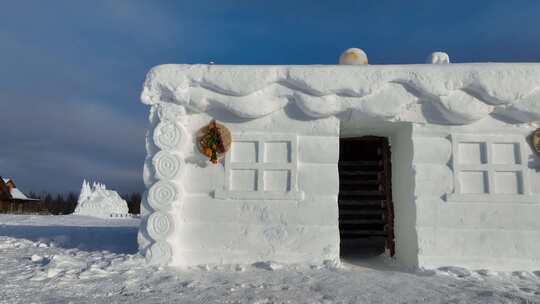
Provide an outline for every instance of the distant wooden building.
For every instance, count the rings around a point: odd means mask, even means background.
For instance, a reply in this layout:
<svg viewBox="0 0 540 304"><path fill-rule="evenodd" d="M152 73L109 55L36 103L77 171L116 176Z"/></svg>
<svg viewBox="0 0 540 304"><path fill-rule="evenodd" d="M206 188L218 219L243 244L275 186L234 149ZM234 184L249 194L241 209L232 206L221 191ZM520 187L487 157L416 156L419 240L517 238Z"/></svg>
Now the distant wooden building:
<svg viewBox="0 0 540 304"><path fill-rule="evenodd" d="M0 177L0 213L37 213L41 211L42 207L41 201L38 199L33 199L28 197L21 191L17 188L13 180L9 178L4 178Z"/></svg>

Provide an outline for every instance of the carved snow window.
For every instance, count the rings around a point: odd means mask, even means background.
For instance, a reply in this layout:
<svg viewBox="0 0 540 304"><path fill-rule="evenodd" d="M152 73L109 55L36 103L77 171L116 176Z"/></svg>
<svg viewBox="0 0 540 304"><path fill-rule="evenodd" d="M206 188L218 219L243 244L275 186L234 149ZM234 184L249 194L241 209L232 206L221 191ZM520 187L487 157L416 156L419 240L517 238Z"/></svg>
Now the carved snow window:
<svg viewBox="0 0 540 304"><path fill-rule="evenodd" d="M216 189L215 198L226 199L257 199L280 200L303 200L303 192L298 191L297 180L297 136L289 134L234 134L230 153L225 156L225 168L224 189Z"/></svg>
<svg viewBox="0 0 540 304"><path fill-rule="evenodd" d="M481 136L453 134L452 139L453 153L452 162L454 174L454 193L448 196L448 200L472 202L476 201L485 202L512 202L525 203L538 202L538 197L531 195L529 184L526 149L526 144L523 138L519 136Z"/></svg>

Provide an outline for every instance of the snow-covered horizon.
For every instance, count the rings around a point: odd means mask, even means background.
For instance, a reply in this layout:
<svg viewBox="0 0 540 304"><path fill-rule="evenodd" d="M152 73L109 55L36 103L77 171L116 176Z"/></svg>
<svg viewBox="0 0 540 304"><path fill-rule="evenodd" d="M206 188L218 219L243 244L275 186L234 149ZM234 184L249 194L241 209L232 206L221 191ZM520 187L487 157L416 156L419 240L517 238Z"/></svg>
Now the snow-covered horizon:
<svg viewBox="0 0 540 304"><path fill-rule="evenodd" d="M138 254L136 238L139 219L103 219L74 215L51 216L29 215L0 215L0 287L0 303L220 303L540 303L540 271L495 272L484 270L471 270L455 267L444 267L434 270L412 270L402 269L393 263L391 259L380 257L346 260L340 265L311 266L307 265L282 265L266 261L244 265L237 264L220 266L206 265L182 269L176 268L147 266L143 257Z"/></svg>

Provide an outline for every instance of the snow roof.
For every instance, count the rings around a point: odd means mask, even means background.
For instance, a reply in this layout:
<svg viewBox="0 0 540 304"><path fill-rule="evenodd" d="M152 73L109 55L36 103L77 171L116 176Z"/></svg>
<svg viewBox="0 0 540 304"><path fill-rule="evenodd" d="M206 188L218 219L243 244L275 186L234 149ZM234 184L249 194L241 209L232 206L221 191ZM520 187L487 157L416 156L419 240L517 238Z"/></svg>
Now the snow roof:
<svg viewBox="0 0 540 304"><path fill-rule="evenodd" d="M33 199L28 197L21 191L19 189L14 187L15 188L12 188L10 192L11 196L13 199L28 200L39 200L37 199ZM6 183L7 183L13 179L9 178L2 178L3 182Z"/></svg>
<svg viewBox="0 0 540 304"><path fill-rule="evenodd" d="M289 66L238 66L216 65L161 65L153 68L147 75L141 98L146 105L172 103L184 106L190 111L203 112L215 109L222 109L242 118L251 119L267 115L293 103L307 115L314 118L336 115L349 111L359 111L369 116L391 121L426 122L445 124L469 124L490 115L504 119L512 123L540 122L540 63L476 63L439 65L428 64L408 65L378 65L356 66L331 65Z"/></svg>
<svg viewBox="0 0 540 304"><path fill-rule="evenodd" d="M12 198L14 199L29 200L29 198L23 193L18 189L16 188L12 188L10 193L11 193Z"/></svg>

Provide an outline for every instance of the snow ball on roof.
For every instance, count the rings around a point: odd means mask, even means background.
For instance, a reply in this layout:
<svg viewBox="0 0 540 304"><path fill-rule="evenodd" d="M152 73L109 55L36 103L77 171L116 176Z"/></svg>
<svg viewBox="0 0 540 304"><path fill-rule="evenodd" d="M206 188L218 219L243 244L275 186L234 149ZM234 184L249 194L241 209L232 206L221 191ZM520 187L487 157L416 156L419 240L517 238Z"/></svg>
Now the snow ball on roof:
<svg viewBox="0 0 540 304"><path fill-rule="evenodd" d="M447 53L443 52L434 52L429 55L426 63L431 64L449 64L450 62L449 56Z"/></svg>
<svg viewBox="0 0 540 304"><path fill-rule="evenodd" d="M339 59L339 64L346 65L363 65L368 64L368 59L366 54L362 49L356 48L349 48L342 53Z"/></svg>

